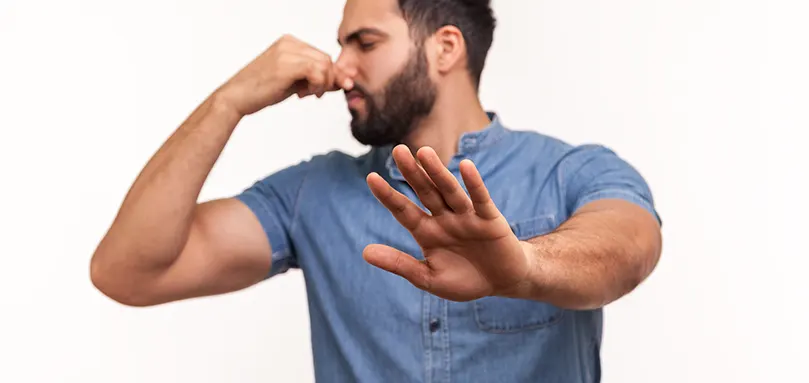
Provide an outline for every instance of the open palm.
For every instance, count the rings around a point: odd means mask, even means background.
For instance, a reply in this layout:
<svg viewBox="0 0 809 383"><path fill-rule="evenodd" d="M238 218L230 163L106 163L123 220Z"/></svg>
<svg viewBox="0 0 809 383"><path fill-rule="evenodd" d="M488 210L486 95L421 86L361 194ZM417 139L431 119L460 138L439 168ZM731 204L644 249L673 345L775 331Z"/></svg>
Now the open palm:
<svg viewBox="0 0 809 383"><path fill-rule="evenodd" d="M425 260L421 261L394 248L382 244L369 245L362 254L368 263L401 276L417 287L443 298L458 301L466 301L493 295L509 296L526 282L532 264L526 244L516 238L506 220L494 204L478 171L470 160L461 161L460 170L468 195L431 148L422 148L417 152L418 163L406 146L400 145L393 149L394 158L402 174L430 213L424 211L405 196L390 186L382 177L375 173L368 175L367 183L376 197L413 236L422 249Z"/></svg>

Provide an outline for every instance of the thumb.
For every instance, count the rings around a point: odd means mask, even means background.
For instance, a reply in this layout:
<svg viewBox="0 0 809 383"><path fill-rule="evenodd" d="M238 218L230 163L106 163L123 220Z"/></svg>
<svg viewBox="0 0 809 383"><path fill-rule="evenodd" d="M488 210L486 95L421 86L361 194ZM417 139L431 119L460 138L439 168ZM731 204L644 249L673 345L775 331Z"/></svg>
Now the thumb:
<svg viewBox="0 0 809 383"><path fill-rule="evenodd" d="M429 292L431 288L431 270L425 263L421 262L408 254L391 247L383 245L368 245L363 252L363 258L370 264L379 268L400 276L407 280L416 287Z"/></svg>

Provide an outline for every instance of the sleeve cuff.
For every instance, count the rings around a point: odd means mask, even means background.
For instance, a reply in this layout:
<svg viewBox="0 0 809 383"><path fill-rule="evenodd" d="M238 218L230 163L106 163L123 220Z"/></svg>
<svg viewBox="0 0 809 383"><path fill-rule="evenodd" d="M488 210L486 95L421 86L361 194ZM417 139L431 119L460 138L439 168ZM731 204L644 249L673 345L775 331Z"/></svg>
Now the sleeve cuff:
<svg viewBox="0 0 809 383"><path fill-rule="evenodd" d="M619 189L609 189L607 190L602 190L589 194L578 200L578 201L573 211L577 210L581 207L591 202L602 199L622 199L640 206L652 214L662 227L662 220L652 203L647 199L640 195L631 191Z"/></svg>
<svg viewBox="0 0 809 383"><path fill-rule="evenodd" d="M236 196L235 198L245 204L253 213L259 221L269 241L272 253L271 258L272 263L270 272L265 278L269 278L278 274L286 272L290 267L290 262L291 254L288 240L284 235L284 231L279 222L274 220L275 215L271 213L262 196L256 194L256 192L248 190L241 194Z"/></svg>

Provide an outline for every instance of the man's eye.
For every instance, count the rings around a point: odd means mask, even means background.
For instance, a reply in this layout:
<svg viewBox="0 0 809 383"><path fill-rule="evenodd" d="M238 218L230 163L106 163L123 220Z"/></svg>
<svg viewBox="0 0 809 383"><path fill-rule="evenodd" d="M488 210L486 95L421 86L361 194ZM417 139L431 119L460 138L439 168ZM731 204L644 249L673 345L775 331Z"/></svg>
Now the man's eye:
<svg viewBox="0 0 809 383"><path fill-rule="evenodd" d="M360 44L359 42L359 47L363 50L368 50L372 49L375 45L375 43L371 42L369 43L365 43L361 42Z"/></svg>

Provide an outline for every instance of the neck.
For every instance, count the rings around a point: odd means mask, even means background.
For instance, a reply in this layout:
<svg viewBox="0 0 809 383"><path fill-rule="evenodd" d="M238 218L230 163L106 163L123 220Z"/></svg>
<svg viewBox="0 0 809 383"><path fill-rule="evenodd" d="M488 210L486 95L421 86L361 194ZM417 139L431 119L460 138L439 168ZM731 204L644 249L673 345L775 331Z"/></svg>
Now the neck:
<svg viewBox="0 0 809 383"><path fill-rule="evenodd" d="M419 125L404 142L411 150L415 154L421 147L428 146L434 149L444 164L448 164L457 151L459 138L465 133L482 130L490 124L489 118L477 97L477 93L466 90L454 92L450 90L442 89L433 108L432 113L420 121Z"/></svg>

